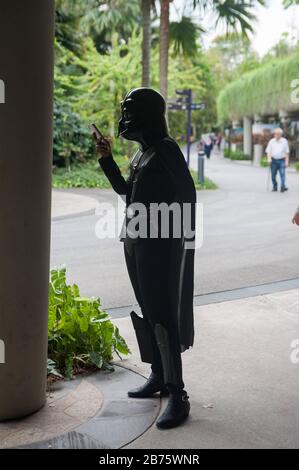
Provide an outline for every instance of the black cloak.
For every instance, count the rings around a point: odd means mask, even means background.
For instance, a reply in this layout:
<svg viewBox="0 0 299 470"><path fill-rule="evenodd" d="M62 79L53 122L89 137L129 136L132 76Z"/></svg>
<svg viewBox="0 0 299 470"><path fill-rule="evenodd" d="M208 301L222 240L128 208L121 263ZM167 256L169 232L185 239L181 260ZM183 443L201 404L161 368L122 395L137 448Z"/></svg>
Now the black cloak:
<svg viewBox="0 0 299 470"><path fill-rule="evenodd" d="M169 279L164 281L170 290L172 314L177 317L181 348L181 352L193 345L194 339L193 299L194 283L195 218L196 206L196 190L184 157L177 143L167 135L143 152L139 150L131 160L131 172L126 182L112 156L98 159L101 167L110 181L113 188L117 193L126 197L126 205L136 202L141 202L147 206L151 203L156 202L178 203L182 207L187 202L191 211L191 226L187 232L184 226L181 238L168 238L171 245L171 265L169 269ZM121 239L127 243L138 243L138 239L132 240L128 239L128 235L122 230ZM123 228L125 228L128 222L127 216Z"/></svg>

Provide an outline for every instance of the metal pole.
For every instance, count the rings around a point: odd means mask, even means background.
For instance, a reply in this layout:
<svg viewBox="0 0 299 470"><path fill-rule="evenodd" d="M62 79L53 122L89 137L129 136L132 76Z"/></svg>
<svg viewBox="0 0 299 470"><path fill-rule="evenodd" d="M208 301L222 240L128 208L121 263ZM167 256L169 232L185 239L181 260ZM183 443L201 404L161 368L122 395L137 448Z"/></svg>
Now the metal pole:
<svg viewBox="0 0 299 470"><path fill-rule="evenodd" d="M192 91L190 88L188 91L187 112L187 131L186 135L187 149L187 164L189 168L190 160L190 148L191 142L190 144L191 128L191 113L192 95Z"/></svg>
<svg viewBox="0 0 299 470"><path fill-rule="evenodd" d="M1 222L0 239L0 333L2 357L0 361L0 421L17 418L30 414L43 406L46 396L47 324L49 267L51 190L52 136L53 43L54 21L54 0L2 0L0 16L0 78L5 86L5 102L0 105L0 218Z"/></svg>

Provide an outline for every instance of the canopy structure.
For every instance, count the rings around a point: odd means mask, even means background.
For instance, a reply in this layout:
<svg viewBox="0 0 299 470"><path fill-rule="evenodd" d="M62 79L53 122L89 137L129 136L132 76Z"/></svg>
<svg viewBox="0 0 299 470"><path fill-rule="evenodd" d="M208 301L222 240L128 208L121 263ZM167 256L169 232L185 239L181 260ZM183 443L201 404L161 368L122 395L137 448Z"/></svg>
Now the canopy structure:
<svg viewBox="0 0 299 470"><path fill-rule="evenodd" d="M52 116L54 0L2 0L0 18L0 206L1 231L0 238L0 421L21 417L31 413L43 406L46 396L47 326L50 233L51 172L52 154Z"/></svg>

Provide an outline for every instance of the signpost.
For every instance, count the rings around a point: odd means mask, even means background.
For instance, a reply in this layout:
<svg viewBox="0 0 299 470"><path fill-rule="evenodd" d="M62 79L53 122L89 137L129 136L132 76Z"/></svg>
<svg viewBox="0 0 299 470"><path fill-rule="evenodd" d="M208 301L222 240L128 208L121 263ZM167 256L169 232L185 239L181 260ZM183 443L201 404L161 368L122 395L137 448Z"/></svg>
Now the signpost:
<svg viewBox="0 0 299 470"><path fill-rule="evenodd" d="M177 89L176 94L180 96L174 99L168 99L168 111L187 111L187 126L186 133L187 155L187 164L189 167L190 159L190 150L191 144L190 140L191 134L191 111L194 110L205 109L205 103L192 103L192 89Z"/></svg>

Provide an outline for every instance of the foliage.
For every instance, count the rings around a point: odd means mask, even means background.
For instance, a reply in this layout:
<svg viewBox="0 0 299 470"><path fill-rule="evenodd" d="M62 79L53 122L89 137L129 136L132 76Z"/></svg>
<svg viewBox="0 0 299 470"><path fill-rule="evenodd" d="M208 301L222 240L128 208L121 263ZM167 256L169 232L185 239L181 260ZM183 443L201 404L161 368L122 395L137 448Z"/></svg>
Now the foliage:
<svg viewBox="0 0 299 470"><path fill-rule="evenodd" d="M299 171L299 162L296 162L295 164L295 168L298 173Z"/></svg>
<svg viewBox="0 0 299 470"><path fill-rule="evenodd" d="M63 378L63 375L58 372L56 365L54 361L48 358L47 363L47 375L50 376L54 376L58 378Z"/></svg>
<svg viewBox="0 0 299 470"><path fill-rule="evenodd" d="M88 7L84 15L81 20L80 25L83 30L92 38L97 49L101 53L109 51L112 45L113 37L116 32L119 42L127 42L135 28L141 24L141 13L139 0L111 0L102 1L100 0L86 0Z"/></svg>
<svg viewBox="0 0 299 470"><path fill-rule="evenodd" d="M255 71L250 72L246 74L241 78L229 84L221 92L218 98L218 117L220 122L224 122L230 119L237 119L247 115L260 114L269 114L274 113L281 109L287 110L292 109L291 94L291 82L298 77L299 59L299 53L285 59L277 59L268 63Z"/></svg>
<svg viewBox="0 0 299 470"><path fill-rule="evenodd" d="M260 166L263 167L268 167L269 165L268 161L266 156L262 157L262 158L260 162Z"/></svg>
<svg viewBox="0 0 299 470"><path fill-rule="evenodd" d="M265 5L265 0L198 0L193 0L193 7L199 6L204 12L208 11L213 12L216 17L216 26L220 23L225 24L227 32L230 32L240 30L245 35L254 30L252 24L256 19L256 18L253 12L254 8L257 4Z"/></svg>
<svg viewBox="0 0 299 470"><path fill-rule="evenodd" d="M52 186L55 188L110 188L111 186L108 180L99 166L97 160L93 159L86 163L77 163L72 167L72 171L68 171L64 168L56 168L52 176ZM114 157L125 177L128 173L128 159L125 157L117 158L119 157Z"/></svg>
<svg viewBox="0 0 299 470"><path fill-rule="evenodd" d="M215 79L217 94L228 83L239 78L242 74L258 67L259 65L259 60L257 54L253 49L250 40L242 34L234 32L229 34L217 36L212 42L210 48L207 50L206 55L207 61Z"/></svg>
<svg viewBox="0 0 299 470"><path fill-rule="evenodd" d="M225 158L228 158L232 160L251 160L251 156L247 154L246 154L239 149L234 150L226 148L223 152Z"/></svg>
<svg viewBox="0 0 299 470"><path fill-rule="evenodd" d="M75 61L76 54L62 45L56 39L55 46L54 91L54 119L53 142L53 153L54 163L59 163L65 159L74 159L81 156L90 157L94 155L94 146L90 137L90 133L86 122L83 121L75 106L78 92L78 83L83 72L76 66Z"/></svg>
<svg viewBox="0 0 299 470"><path fill-rule="evenodd" d="M283 0L283 6L284 4L285 8L288 8L294 5L298 5L299 4L299 0Z"/></svg>
<svg viewBox="0 0 299 470"><path fill-rule="evenodd" d="M80 187L91 188L111 188L110 183L100 168L96 160L91 160L90 162L74 166L71 172L68 171L64 168L56 169L52 177L53 185L54 188L76 188ZM206 179L203 186L199 185L197 181L197 173L193 170L190 171L197 189L216 189L217 186L210 180ZM123 157L114 157L124 177L128 177L128 159Z"/></svg>
<svg viewBox="0 0 299 470"><path fill-rule="evenodd" d="M198 176L196 171L191 169L190 172L194 182L196 190L213 190L218 188L216 184L210 179L207 177L204 178L204 180L203 184L200 184L198 181Z"/></svg>
<svg viewBox="0 0 299 470"><path fill-rule="evenodd" d="M174 46L173 50L175 55L182 54L191 57L195 55L198 51L197 40L200 32L204 32L203 28L199 26L188 17L182 16L180 21L170 23L170 41L173 42Z"/></svg>
<svg viewBox="0 0 299 470"><path fill-rule="evenodd" d="M66 268L52 269L49 288L48 357L53 362L48 363L48 370L63 374L66 378L71 378L76 367L87 367L108 368L114 352L126 355L130 352L124 339L120 336L118 328L113 325L108 314L101 309L100 299L80 297L79 287L75 284L71 286L66 284Z"/></svg>

